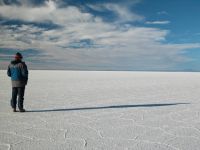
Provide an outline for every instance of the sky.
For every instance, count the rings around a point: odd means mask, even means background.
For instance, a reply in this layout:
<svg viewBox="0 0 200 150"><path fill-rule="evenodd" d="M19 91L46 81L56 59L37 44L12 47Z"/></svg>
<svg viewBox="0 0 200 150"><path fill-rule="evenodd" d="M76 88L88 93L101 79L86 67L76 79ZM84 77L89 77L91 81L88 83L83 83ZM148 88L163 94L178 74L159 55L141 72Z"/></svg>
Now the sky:
<svg viewBox="0 0 200 150"><path fill-rule="evenodd" d="M30 69L55 69L78 70L118 70L141 71L200 71L200 8L200 0L53 0L0 0L0 69L6 69L16 52L22 52L24 59Z"/></svg>

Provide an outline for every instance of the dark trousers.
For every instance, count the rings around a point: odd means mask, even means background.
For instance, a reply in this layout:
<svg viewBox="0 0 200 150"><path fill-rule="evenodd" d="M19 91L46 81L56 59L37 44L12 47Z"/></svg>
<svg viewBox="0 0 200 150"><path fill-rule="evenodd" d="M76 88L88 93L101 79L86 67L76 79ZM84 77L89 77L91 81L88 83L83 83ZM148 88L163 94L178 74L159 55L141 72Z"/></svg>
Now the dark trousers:
<svg viewBox="0 0 200 150"><path fill-rule="evenodd" d="M18 107L20 110L23 109L24 96L25 88L26 87L13 87L12 89L12 93L11 106L12 108L16 108L17 100L17 95L18 97Z"/></svg>

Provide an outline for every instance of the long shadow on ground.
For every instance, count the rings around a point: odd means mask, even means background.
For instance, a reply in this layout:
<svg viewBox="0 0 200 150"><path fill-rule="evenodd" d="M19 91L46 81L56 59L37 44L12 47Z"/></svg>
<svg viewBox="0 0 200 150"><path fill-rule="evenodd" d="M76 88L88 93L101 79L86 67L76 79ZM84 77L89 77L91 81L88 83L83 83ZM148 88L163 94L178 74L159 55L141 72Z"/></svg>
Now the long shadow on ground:
<svg viewBox="0 0 200 150"><path fill-rule="evenodd" d="M191 104L189 103L165 103L161 104L145 104L129 105L116 105L106 106L86 107L72 108L52 109L36 110L31 110L26 112L52 112L56 111L54 112L59 111L72 111L87 110L92 110L107 109L117 109L130 108L145 107L155 107L170 106L178 105Z"/></svg>

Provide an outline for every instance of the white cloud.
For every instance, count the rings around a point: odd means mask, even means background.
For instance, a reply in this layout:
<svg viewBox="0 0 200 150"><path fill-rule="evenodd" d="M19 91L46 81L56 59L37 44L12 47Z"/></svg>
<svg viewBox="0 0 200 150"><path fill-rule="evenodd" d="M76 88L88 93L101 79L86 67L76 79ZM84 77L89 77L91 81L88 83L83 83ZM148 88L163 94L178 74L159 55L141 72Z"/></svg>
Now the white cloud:
<svg viewBox="0 0 200 150"><path fill-rule="evenodd" d="M170 24L171 22L167 20L163 20L165 21L147 21L146 24L159 25L161 25Z"/></svg>
<svg viewBox="0 0 200 150"><path fill-rule="evenodd" d="M15 19L24 21L29 22L48 22L48 21L52 22L56 24L65 25L65 23L75 22L74 21L80 22L89 21L87 20L91 18L91 15L87 13L81 13L78 8L71 6L70 6L66 8L57 8L57 6L55 2L51 1L47 1L44 6L36 7L32 7L24 5L20 6L12 5L1 5L0 8L0 16L1 16L8 19Z"/></svg>
<svg viewBox="0 0 200 150"><path fill-rule="evenodd" d="M32 8L30 7L23 6L9 5L1 5L0 8L0 16L4 17L5 18L12 19L16 19L26 21L30 21L41 22L49 20L51 17L51 13L53 10L53 9L50 3L47 3L45 6Z"/></svg>
<svg viewBox="0 0 200 150"><path fill-rule="evenodd" d="M111 3L107 3L105 4L91 5L87 5L92 9L98 11L100 11L101 12L106 10L111 12L118 16L118 22L123 22L132 21L130 22L140 21L144 20L144 17L135 13L131 12L129 9L129 7L117 4Z"/></svg>
<svg viewBox="0 0 200 150"><path fill-rule="evenodd" d="M164 11L160 11L156 13L159 15L168 15L168 12Z"/></svg>
<svg viewBox="0 0 200 150"><path fill-rule="evenodd" d="M43 28L32 25L14 26L0 26L0 48L19 48L23 50L28 49L38 49L44 54L51 57L38 57L33 59L39 59L44 62L48 61L52 62L56 61L64 66L78 68L83 68L100 67L104 66L105 67L127 69L126 67L139 69L140 66L144 69L167 69L172 68L179 63L189 61L189 59L180 54L182 50L200 47L200 44L165 44L164 42L166 37L169 33L169 31L156 28L142 27L136 27L125 23L124 26L120 26L115 23L109 23L102 20L101 18L89 13L84 13L74 6L69 6L65 8L60 8L53 2L51 1L38 8L27 6L0 6L0 15L9 19L18 19L24 21L39 22L50 21L55 24L62 26L62 28L47 30ZM105 6L105 8L114 11L122 21L135 20L140 20L144 17L139 16L138 18L134 15L124 8L120 9L120 7L115 4L109 4ZM82 40L88 40L93 42L91 48L85 47L77 48L75 49L71 46L73 42L77 43ZM53 67L57 67L57 63L52 63Z"/></svg>

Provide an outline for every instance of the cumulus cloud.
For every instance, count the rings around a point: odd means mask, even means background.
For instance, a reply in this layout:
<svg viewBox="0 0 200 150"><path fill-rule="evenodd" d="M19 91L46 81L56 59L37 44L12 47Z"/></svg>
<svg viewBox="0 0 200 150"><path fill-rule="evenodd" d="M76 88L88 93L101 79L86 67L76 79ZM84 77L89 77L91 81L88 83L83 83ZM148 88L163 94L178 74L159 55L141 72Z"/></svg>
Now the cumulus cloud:
<svg viewBox="0 0 200 150"><path fill-rule="evenodd" d="M47 21L53 22L57 24L61 24L68 23L75 21L86 21L90 18L90 14L86 13L81 13L76 7L70 6L66 8L63 8L57 9L57 6L55 2L51 1L47 1L45 4L45 5L37 7L32 7L24 5L20 6L14 5L4 5L0 6L0 16L11 20L21 20L29 22L49 22Z"/></svg>
<svg viewBox="0 0 200 150"><path fill-rule="evenodd" d="M69 5L65 7L60 7L60 5L53 1L49 1L38 7L27 5L18 6L14 5L4 5L0 6L0 16L9 20L19 20L25 22L20 25L0 25L0 40L0 48L20 49L22 50L35 49L41 52L34 54L38 56L31 56L31 62L33 65L36 60L43 63L35 64L38 67L44 67L71 69L91 69L95 70L102 69L113 69L117 70L124 69L148 70L153 69L163 70L172 68L179 63L190 60L182 55L181 54L182 50L200 47L200 44L166 44L166 37L170 32L167 30L163 30L158 28L142 27L135 26L128 23L129 22L141 21L145 18L134 13L124 6L122 7L116 4L90 5L91 8L97 11L102 11L107 10L117 15L116 21L112 22L107 22L99 16L97 16L91 13L81 11L78 7ZM33 24L35 23L43 23L56 24L60 27L49 29ZM154 24L163 24L167 22L154 22ZM31 22L27 25L26 22ZM3 52L0 56L3 56Z"/></svg>

